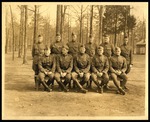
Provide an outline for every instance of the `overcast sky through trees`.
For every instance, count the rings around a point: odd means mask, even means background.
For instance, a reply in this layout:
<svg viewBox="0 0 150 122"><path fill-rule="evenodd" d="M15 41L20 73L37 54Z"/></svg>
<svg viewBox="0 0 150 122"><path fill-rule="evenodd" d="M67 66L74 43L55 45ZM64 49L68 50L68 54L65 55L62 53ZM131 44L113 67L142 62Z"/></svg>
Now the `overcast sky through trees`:
<svg viewBox="0 0 150 122"><path fill-rule="evenodd" d="M37 4L35 5L40 5L39 13L44 17L49 17L51 21L51 23L55 25L56 23L56 10L57 4L72 5L77 6L81 6L79 5L83 4L86 9L87 4L88 5L116 5L116 4L119 5L130 5L131 9L130 12L131 16L133 13L137 19L142 21L144 17L145 20L148 12L147 8L148 8L146 4L144 3L133 2L131 3L116 2L110 3L112 2L93 3L94 2L82 3L76 2L76 3L71 2L69 3L50 2L46 3L42 2L36 3L32 3L32 5L29 1L29 3L22 3L24 2L20 3L11 3L12 9L14 14L15 14L17 21L19 21L20 16L16 16L20 14L19 7L18 9L17 4L19 5L20 4L27 4L30 6L27 8L34 10L34 5ZM66 10L68 11L66 12L70 11L69 12L72 16L76 16L75 13L72 12L72 10ZM72 26L75 26L75 18L72 18ZM11 5L8 3L3 3L7 5L7 6L4 7L9 7L8 5ZM77 11L79 8L80 7L76 7ZM32 14L32 12L29 13ZM80 13L80 10L79 11Z"/></svg>

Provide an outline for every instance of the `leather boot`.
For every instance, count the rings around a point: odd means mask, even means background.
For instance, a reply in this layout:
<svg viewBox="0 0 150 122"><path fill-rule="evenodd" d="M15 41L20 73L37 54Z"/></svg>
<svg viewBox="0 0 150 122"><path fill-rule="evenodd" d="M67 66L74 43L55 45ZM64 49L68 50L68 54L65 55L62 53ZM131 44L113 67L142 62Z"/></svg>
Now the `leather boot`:
<svg viewBox="0 0 150 122"><path fill-rule="evenodd" d="M53 90L51 89L50 89L46 83L44 82L46 81L43 81L41 82L44 87L44 90L48 90L46 91L51 92Z"/></svg>
<svg viewBox="0 0 150 122"><path fill-rule="evenodd" d="M85 93L89 90L84 89L81 84L77 81L75 81L75 82L77 86L80 90L82 93Z"/></svg>

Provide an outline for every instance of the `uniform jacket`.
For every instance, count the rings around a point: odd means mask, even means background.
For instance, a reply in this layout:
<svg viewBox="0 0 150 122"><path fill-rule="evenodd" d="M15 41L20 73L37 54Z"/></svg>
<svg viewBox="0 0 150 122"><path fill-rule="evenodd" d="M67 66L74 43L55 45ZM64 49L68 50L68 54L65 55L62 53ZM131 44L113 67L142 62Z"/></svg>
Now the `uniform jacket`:
<svg viewBox="0 0 150 122"><path fill-rule="evenodd" d="M109 65L108 58L106 56L102 55L103 56L95 55L92 60L92 70L94 73L98 72L102 72L106 74L107 73L109 69Z"/></svg>
<svg viewBox="0 0 150 122"><path fill-rule="evenodd" d="M52 55L48 56L47 58L47 56L43 56L40 60L38 64L38 67L41 72L48 71L55 72L56 68L56 60L54 56Z"/></svg>
<svg viewBox="0 0 150 122"><path fill-rule="evenodd" d="M96 47L97 47L95 43L90 44L92 43L87 43L86 45L85 43L86 52L88 55L93 57L94 56L96 51Z"/></svg>
<svg viewBox="0 0 150 122"><path fill-rule="evenodd" d="M77 73L81 72L88 73L90 69L90 58L88 54L84 53L85 54L79 54L75 57L74 62L74 68Z"/></svg>
<svg viewBox="0 0 150 122"><path fill-rule="evenodd" d="M113 74L115 71L115 70L119 70L123 72L125 72L127 68L126 59L122 56L117 56L115 55L111 57L110 60L110 70Z"/></svg>
<svg viewBox="0 0 150 122"><path fill-rule="evenodd" d="M128 45L124 44L120 46L121 50L121 55L126 58L127 64L133 64L133 59L132 48Z"/></svg>
<svg viewBox="0 0 150 122"><path fill-rule="evenodd" d="M60 42L55 42L52 44L51 44L50 48L51 46L51 53L54 54L61 54L63 44L60 40Z"/></svg>
<svg viewBox="0 0 150 122"><path fill-rule="evenodd" d="M71 54L73 56L77 55L79 52L79 47L81 44L80 43L75 41L76 42L71 41L67 43L67 45L69 48L69 54Z"/></svg>
<svg viewBox="0 0 150 122"><path fill-rule="evenodd" d="M45 45L42 43L36 43L33 45L32 52L32 57L34 57L36 55L40 55L42 50L43 52L45 48Z"/></svg>
<svg viewBox="0 0 150 122"><path fill-rule="evenodd" d="M66 56L62 54L61 55L57 57L57 70L59 73L62 72L66 72L70 73L72 71L73 65L73 57L69 54L66 55Z"/></svg>
<svg viewBox="0 0 150 122"><path fill-rule="evenodd" d="M112 56L114 53L114 46L112 44L108 43L109 44L103 43L99 46L102 46L104 49L104 53L103 54L108 57Z"/></svg>

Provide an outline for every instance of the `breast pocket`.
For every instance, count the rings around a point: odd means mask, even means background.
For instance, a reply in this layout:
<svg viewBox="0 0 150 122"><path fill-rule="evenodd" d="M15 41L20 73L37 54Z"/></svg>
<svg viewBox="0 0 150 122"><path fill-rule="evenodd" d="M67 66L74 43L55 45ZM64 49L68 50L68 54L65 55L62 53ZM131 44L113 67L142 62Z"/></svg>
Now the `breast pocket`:
<svg viewBox="0 0 150 122"><path fill-rule="evenodd" d="M118 62L118 67L121 68L122 68L123 62Z"/></svg>

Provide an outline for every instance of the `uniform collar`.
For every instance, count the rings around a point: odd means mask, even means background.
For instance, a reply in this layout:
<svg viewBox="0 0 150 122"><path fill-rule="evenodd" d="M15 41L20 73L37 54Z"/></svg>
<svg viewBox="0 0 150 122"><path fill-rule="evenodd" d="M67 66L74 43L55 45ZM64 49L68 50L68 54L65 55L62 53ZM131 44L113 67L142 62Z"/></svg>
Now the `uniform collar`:
<svg viewBox="0 0 150 122"><path fill-rule="evenodd" d="M119 56L115 54L115 57L120 57L120 54Z"/></svg>
<svg viewBox="0 0 150 122"><path fill-rule="evenodd" d="M125 43L122 45L127 46L128 46L128 42L126 45Z"/></svg>
<svg viewBox="0 0 150 122"><path fill-rule="evenodd" d="M64 54L61 55L64 57L65 57L69 54L64 55Z"/></svg>

